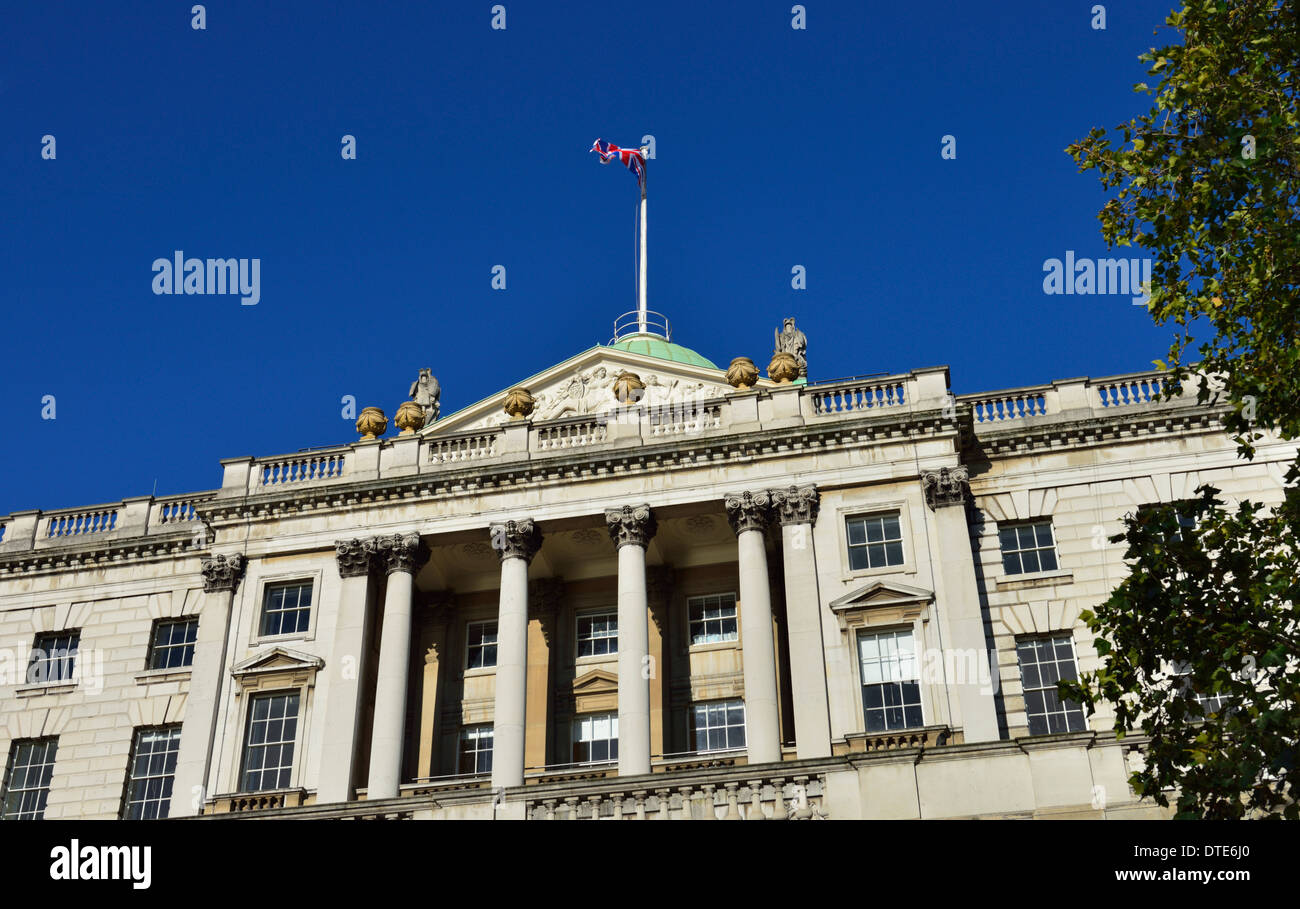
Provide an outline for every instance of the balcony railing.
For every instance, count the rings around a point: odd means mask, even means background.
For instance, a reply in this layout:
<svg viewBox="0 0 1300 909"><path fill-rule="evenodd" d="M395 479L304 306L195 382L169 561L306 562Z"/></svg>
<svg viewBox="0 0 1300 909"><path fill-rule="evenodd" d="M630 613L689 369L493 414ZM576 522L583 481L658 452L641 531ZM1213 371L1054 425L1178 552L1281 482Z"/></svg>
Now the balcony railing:
<svg viewBox="0 0 1300 909"><path fill-rule="evenodd" d="M644 403L597 414L544 421L512 420L497 426L451 434L403 436L262 458L226 459L222 487L219 491L158 498L148 496L84 508L18 512L0 518L0 554L39 548L98 543L127 537L201 531L203 504L215 499L280 495L353 481L367 481L516 461L568 457L579 451L608 451L773 428L841 420L896 416L969 406L977 435L1053 421L1098 418L1121 412L1170 406L1162 400L1163 373L1140 373L1096 379L1081 378L1016 389L955 396L948 393L946 368L934 368L901 375L873 376L812 385L766 387L742 394L650 406ZM1172 404L1194 402L1194 393L1186 392Z"/></svg>

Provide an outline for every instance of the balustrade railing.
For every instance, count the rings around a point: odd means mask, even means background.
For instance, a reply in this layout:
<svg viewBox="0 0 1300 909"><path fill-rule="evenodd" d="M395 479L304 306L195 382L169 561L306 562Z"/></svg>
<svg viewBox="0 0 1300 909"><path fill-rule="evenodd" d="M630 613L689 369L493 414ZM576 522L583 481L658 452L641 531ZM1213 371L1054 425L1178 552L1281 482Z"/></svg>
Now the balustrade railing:
<svg viewBox="0 0 1300 909"><path fill-rule="evenodd" d="M537 447L538 451L549 451L582 447L605 442L608 436L606 419L593 417L572 421L568 421L551 424L539 424L536 431Z"/></svg>
<svg viewBox="0 0 1300 909"><path fill-rule="evenodd" d="M114 530L117 524L120 509L115 507L53 514L47 516L46 530L44 536L47 540L102 533Z"/></svg>
<svg viewBox="0 0 1300 909"><path fill-rule="evenodd" d="M539 792L526 802L525 815L528 820L759 820L812 819L828 817L823 807L824 777L820 774L776 776L751 774L740 768L724 777L693 781L672 778L662 781L642 779L637 785L619 784L616 776L606 785L595 788L586 784L576 791Z"/></svg>
<svg viewBox="0 0 1300 909"><path fill-rule="evenodd" d="M252 476L254 491L271 487L279 487L313 481L337 479L344 474L347 456L344 451L335 450L282 457L256 462Z"/></svg>
<svg viewBox="0 0 1300 909"><path fill-rule="evenodd" d="M459 463L496 457L499 430L493 429L487 431L464 433L442 437L433 437L427 441L428 449L427 461L432 464L449 463Z"/></svg>
<svg viewBox="0 0 1300 909"><path fill-rule="evenodd" d="M845 382L828 385L808 386L806 393L812 395L813 412L817 415L825 415L869 411L883 408L904 406L907 402L906 379L894 377L883 379Z"/></svg>
<svg viewBox="0 0 1300 909"><path fill-rule="evenodd" d="M1096 387L1101 408L1107 408L1137 404L1151 404L1157 402L1164 388L1165 381L1162 375L1149 375L1122 377L1111 380L1100 380L1092 384Z"/></svg>
<svg viewBox="0 0 1300 909"><path fill-rule="evenodd" d="M971 406L973 418L976 424L997 423L1029 417L1046 415L1046 396L1043 390L1024 390L983 395L966 395L958 397L958 401L968 402Z"/></svg>

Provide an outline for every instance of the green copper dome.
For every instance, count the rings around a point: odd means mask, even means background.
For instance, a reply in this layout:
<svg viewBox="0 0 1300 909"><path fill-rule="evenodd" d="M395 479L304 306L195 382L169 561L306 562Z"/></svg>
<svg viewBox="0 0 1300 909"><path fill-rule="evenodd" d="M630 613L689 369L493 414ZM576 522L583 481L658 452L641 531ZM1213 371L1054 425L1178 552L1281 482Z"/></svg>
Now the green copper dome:
<svg viewBox="0 0 1300 909"><path fill-rule="evenodd" d="M659 337L646 334L627 337L611 345L615 349L619 349L673 362L714 369L719 369L716 365L695 351Z"/></svg>

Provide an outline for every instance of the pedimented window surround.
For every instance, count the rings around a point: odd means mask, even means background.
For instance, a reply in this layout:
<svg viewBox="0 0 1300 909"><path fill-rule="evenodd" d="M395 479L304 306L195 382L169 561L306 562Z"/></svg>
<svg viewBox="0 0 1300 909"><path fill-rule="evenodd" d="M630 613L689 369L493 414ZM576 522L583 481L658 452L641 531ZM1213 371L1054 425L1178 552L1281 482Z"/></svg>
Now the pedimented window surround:
<svg viewBox="0 0 1300 909"><path fill-rule="evenodd" d="M832 602L829 607L837 619L842 633L848 634L860 628L928 622L934 595L932 591L881 580L872 582Z"/></svg>

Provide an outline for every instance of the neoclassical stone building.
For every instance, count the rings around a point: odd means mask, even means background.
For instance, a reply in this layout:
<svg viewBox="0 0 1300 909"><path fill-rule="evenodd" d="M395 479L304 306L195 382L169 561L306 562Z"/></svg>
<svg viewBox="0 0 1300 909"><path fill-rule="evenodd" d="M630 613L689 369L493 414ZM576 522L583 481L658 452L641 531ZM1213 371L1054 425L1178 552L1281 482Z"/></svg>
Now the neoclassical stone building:
<svg viewBox="0 0 1300 909"><path fill-rule="evenodd" d="M1067 379L1007 391L954 395L946 367L824 383L801 377L802 356L776 355L765 379L744 360L726 370L669 340L666 325L625 334L440 419L425 382L396 413L396 435L377 411L362 413L359 442L282 456L228 458L217 490L57 511L16 512L0 519L0 748L6 756L3 816L61 818L171 817L630 818L773 818L1156 817L1162 812L1136 800L1125 781L1143 743L1108 734L1110 718L1059 702L1054 680L1098 664L1079 612L1102 601L1125 572L1121 549L1106 542L1124 515L1147 503L1176 501L1210 481L1228 496L1276 502L1293 445L1264 444L1254 462L1239 462L1215 410L1188 397L1161 403L1156 374Z"/></svg>

